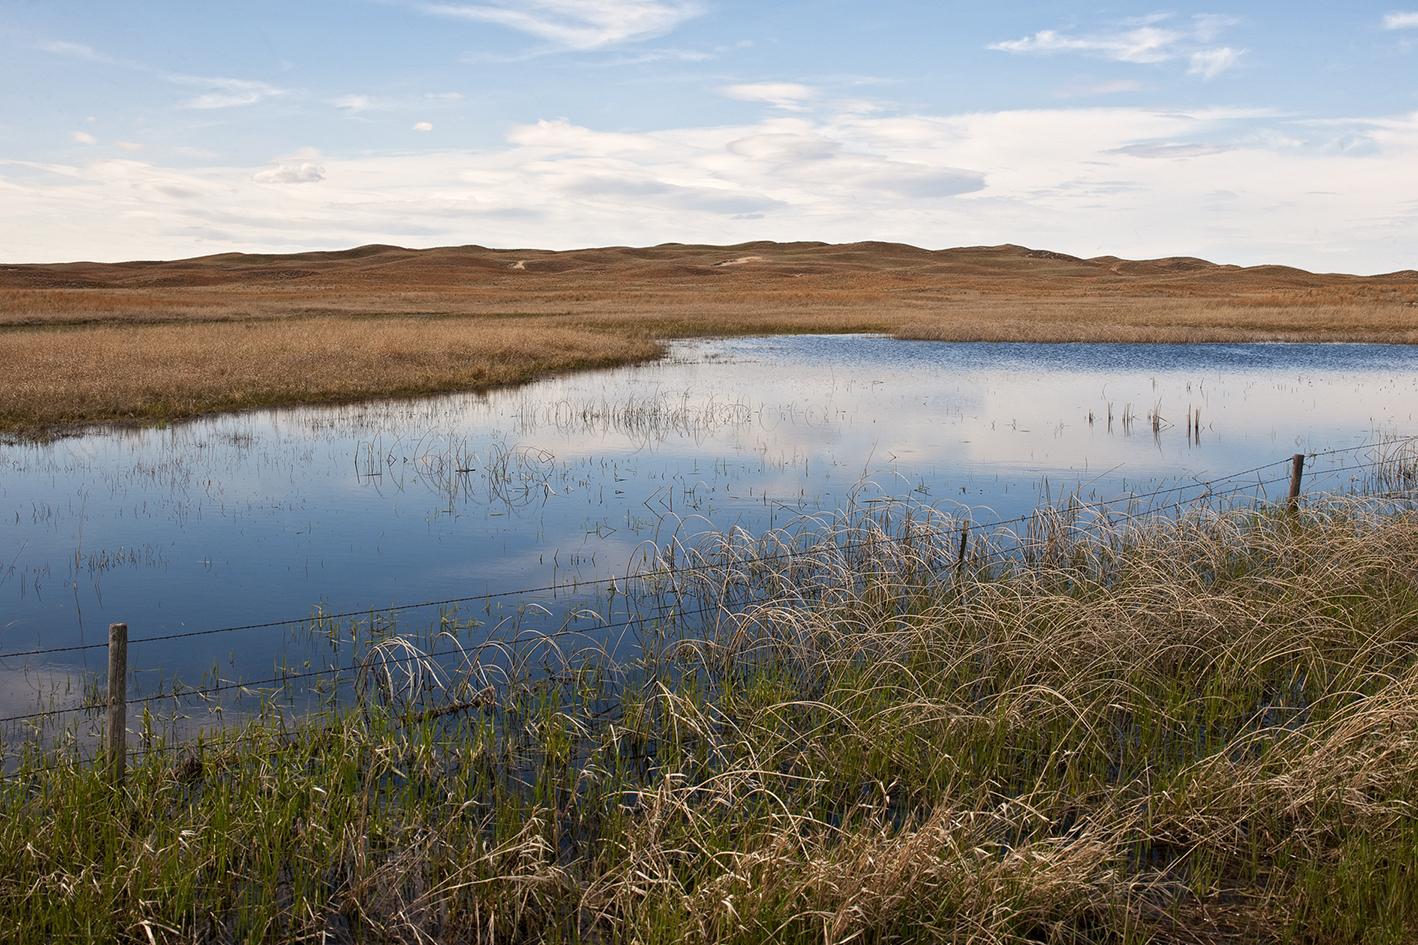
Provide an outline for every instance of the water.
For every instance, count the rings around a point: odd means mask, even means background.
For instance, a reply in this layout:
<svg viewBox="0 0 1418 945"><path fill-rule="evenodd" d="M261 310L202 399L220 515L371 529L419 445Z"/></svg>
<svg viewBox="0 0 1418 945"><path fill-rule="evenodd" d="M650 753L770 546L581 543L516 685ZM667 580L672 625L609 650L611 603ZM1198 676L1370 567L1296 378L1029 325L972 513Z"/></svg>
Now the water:
<svg viewBox="0 0 1418 945"><path fill-rule="evenodd" d="M1074 492L1087 501L1205 481L1307 452L1323 452L1418 432L1418 355L1409 348L1359 345L1031 345L901 342L869 335L681 342L658 364L551 379L520 390L346 406L261 410L166 426L102 430L46 444L0 446L0 709L33 703L34 673L98 669L104 650L4 660L5 652L103 642L109 621L126 621L134 639L232 625L299 620L315 610L352 611L583 581L633 571L668 541L737 525L752 533L879 495L905 496L982 522L1015 516ZM270 629L133 647L129 665L190 676L214 665L224 675L268 671L288 640L284 630ZM1312 461L1306 488L1346 488L1358 453ZM1288 471L1278 467L1231 482L1273 496Z"/></svg>

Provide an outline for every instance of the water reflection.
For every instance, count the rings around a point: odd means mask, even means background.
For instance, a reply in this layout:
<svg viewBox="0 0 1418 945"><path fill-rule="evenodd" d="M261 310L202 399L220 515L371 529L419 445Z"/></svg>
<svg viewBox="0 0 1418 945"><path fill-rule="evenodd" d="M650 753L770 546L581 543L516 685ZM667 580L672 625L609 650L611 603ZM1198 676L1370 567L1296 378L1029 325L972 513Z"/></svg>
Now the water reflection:
<svg viewBox="0 0 1418 945"><path fill-rule="evenodd" d="M632 572L672 542L689 548L708 531L750 535L877 498L905 496L944 515L984 522L1011 517L1068 495L1089 501L1198 483L1288 457L1417 432L1418 360L1408 348L1372 346L1231 345L1195 346L977 345L808 336L681 343L662 364L555 378L513 392L260 411L153 428L108 430L50 443L0 446L0 652L100 642L109 621L127 621L133 638L344 611L553 585ZM276 629L230 638L193 638L129 656L134 666L259 673L279 660L284 635ZM1351 456L1312 463L1311 488L1343 488L1353 475ZM1239 484L1263 494L1276 487L1259 473Z"/></svg>

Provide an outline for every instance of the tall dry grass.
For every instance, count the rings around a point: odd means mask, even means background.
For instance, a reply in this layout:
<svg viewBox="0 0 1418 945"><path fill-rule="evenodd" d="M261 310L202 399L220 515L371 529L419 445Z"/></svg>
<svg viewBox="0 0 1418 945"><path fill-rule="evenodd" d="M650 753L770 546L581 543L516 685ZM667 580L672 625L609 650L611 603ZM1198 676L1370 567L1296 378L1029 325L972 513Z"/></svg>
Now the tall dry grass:
<svg viewBox="0 0 1418 945"><path fill-rule="evenodd" d="M103 420L162 419L271 404L420 394L521 383L548 372L614 365L656 357L661 348L653 342L546 324L489 324L466 321L300 319L276 322L101 327L70 331L16 332L0 335L0 362L17 366L0 392L0 428L24 430Z"/></svg>
<svg viewBox="0 0 1418 945"><path fill-rule="evenodd" d="M903 506L849 514L833 525L758 537L735 534L676 553L676 567L645 575L647 593L714 614L708 627L647 626L637 658L621 665L566 638L510 639L464 650L462 669L412 703L386 698L291 728L278 719L145 759L117 796L66 751L27 755L0 788L0 921L22 938L420 942L1240 942L1405 943L1418 935L1418 530L1413 514L1360 499L1332 499L1294 515L1254 508L1116 523L1055 519L1007 558L979 546L958 566L954 522ZM763 560L793 546L800 568Z"/></svg>

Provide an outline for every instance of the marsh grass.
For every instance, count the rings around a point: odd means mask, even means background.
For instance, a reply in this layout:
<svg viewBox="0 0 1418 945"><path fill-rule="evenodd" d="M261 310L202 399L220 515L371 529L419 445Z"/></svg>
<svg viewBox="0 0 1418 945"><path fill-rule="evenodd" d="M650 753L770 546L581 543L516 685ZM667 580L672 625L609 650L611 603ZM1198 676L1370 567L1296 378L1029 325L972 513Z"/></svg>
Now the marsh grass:
<svg viewBox="0 0 1418 945"><path fill-rule="evenodd" d="M1418 925L1418 519L1388 501L1330 498L1292 515L1256 507L1108 519L1059 511L1013 536L979 537L960 563L957 522L884 502L811 527L759 537L736 533L680 550L639 589L662 610L620 659L586 636L521 634L476 646L387 636L363 654L363 698L292 720L273 706L242 723L138 752L124 790L107 788L100 767L32 741L0 789L0 923L13 941L722 942L922 941L1017 942L1411 942ZM792 566L768 559L774 550L795 552ZM434 648L453 658L422 664Z"/></svg>
<svg viewBox="0 0 1418 945"><path fill-rule="evenodd" d="M643 257L676 249L612 250L544 255L545 271L508 271L505 251L478 251L497 258L474 265L388 248L388 265L360 269L368 255L341 269L331 253L324 269L285 279L275 257L233 274L218 261L80 267L89 288L0 286L0 363L24 366L0 393L0 431L40 433L79 423L170 419L254 406L475 390L517 384L557 371L634 363L658 357L666 339L753 334L879 332L905 339L957 341L1187 343L1264 341L1418 343L1418 300L1411 275L1374 281L1349 276L1146 268L1143 275L1033 256L1017 247L981 248L976 265L941 269L915 249L899 259L877 248L779 246L764 264L714 267L724 248L687 248L688 258L646 267ZM36 284L69 279L35 266Z"/></svg>
<svg viewBox="0 0 1418 945"><path fill-rule="evenodd" d="M161 420L223 410L308 401L341 401L462 389L480 389L520 383L550 372L642 361L657 356L662 348L655 343L545 325L493 330L473 322L326 319L200 325L107 326L60 332L38 331L0 334L0 359L22 367L0 393L0 428L30 430L101 420Z"/></svg>

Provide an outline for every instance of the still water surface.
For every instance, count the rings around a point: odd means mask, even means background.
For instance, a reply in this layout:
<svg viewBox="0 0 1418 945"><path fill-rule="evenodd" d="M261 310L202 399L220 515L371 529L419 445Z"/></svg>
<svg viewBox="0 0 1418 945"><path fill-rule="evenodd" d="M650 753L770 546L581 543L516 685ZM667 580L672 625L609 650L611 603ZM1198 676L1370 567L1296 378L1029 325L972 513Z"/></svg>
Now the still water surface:
<svg viewBox="0 0 1418 945"><path fill-rule="evenodd" d="M1410 348L1360 345L1031 345L904 342L873 336L801 336L679 342L666 360L651 365L550 379L519 390L345 406L274 409L211 417L162 428L105 429L52 443L0 445L0 682L23 691L23 670L94 668L103 650L7 665L3 653L103 641L110 621L127 621L134 638L231 625L302 619L316 607L345 612L626 574L670 539L737 525L753 533L873 495L903 496L984 522L1014 516L1073 492L1094 500L1216 478L1285 458L1418 433L1418 355ZM273 631L137 647L129 665L188 669L218 660L234 672L268 670L283 633ZM1346 488L1353 454L1316 460L1307 488ZM1284 469L1242 478L1252 490Z"/></svg>

